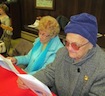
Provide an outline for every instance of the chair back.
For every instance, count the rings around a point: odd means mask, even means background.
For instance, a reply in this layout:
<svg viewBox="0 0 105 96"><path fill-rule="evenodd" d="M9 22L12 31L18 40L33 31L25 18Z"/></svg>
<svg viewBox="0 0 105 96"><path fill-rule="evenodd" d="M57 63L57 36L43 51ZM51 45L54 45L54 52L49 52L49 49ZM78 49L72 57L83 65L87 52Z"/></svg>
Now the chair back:
<svg viewBox="0 0 105 96"><path fill-rule="evenodd" d="M64 28L67 24L69 21L70 20L66 17L62 15L60 15L56 18L60 26L61 30L64 30Z"/></svg>

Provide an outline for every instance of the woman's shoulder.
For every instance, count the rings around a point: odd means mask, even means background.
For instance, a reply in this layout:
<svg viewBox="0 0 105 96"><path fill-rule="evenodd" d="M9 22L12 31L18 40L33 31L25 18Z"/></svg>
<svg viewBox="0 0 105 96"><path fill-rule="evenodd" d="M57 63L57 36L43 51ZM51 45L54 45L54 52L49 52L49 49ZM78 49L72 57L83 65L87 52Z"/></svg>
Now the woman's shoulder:
<svg viewBox="0 0 105 96"><path fill-rule="evenodd" d="M52 44L53 48L62 47L64 46L59 37L60 36L56 36L54 39Z"/></svg>

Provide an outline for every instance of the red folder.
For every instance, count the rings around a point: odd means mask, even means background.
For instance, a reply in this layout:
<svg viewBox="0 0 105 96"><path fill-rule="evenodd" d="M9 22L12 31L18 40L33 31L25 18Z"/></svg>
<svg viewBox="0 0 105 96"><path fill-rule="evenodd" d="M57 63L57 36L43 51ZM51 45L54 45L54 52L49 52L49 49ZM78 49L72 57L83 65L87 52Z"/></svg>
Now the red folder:
<svg viewBox="0 0 105 96"><path fill-rule="evenodd" d="M0 66L0 96L38 96L36 94L29 89L20 89L17 84L17 82L16 82L18 78L16 74L11 71L5 69ZM21 73L26 73L24 72L18 67L15 68ZM52 93L54 95L52 96L56 96L56 95Z"/></svg>

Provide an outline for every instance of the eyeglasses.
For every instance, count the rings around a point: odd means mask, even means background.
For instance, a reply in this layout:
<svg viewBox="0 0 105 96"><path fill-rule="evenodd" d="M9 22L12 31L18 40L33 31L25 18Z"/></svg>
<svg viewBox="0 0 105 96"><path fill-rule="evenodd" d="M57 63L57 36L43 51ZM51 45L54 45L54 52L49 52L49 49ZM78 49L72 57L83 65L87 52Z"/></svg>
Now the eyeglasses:
<svg viewBox="0 0 105 96"><path fill-rule="evenodd" d="M47 35L44 33L39 32L38 34L44 37L49 37L51 35Z"/></svg>
<svg viewBox="0 0 105 96"><path fill-rule="evenodd" d="M68 47L69 47L70 44L72 48L77 51L82 47L89 43L89 42L84 43L86 44L78 45L77 43L73 42L71 43L66 40L65 41L65 46Z"/></svg>

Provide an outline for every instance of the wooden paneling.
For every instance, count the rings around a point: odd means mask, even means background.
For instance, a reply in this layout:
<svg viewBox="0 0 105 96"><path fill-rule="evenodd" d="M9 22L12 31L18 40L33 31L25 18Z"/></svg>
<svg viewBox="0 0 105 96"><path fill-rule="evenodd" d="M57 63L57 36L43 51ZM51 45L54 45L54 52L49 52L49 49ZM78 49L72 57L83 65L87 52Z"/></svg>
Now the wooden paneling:
<svg viewBox="0 0 105 96"><path fill-rule="evenodd" d="M13 33L12 38L15 39L20 37L21 35L21 21L20 23L21 19L20 13L21 15L20 11L21 13L20 9L21 10L19 5L20 5L19 1L17 0L16 1L14 0L14 2L5 2L9 8L9 10L8 14L11 19L11 21L13 29Z"/></svg>
<svg viewBox="0 0 105 96"><path fill-rule="evenodd" d="M13 34L12 38L15 38L13 39L18 38L22 35L20 34L21 32L21 25L20 21L21 23L20 12L19 2L14 2L16 3L11 3L10 6L10 15L12 23L13 30Z"/></svg>
<svg viewBox="0 0 105 96"><path fill-rule="evenodd" d="M35 0L20 0L21 4L22 21L22 26L25 25L34 23L35 20L37 16L41 16L48 15L54 16L55 18L60 15L63 15L67 17L68 18L70 18L70 16L83 12L85 12L90 13L96 16L98 21L99 31L100 33L104 34L105 32L105 10L104 12L105 6L105 0L55 0L55 9L53 10L37 9L35 7Z"/></svg>

